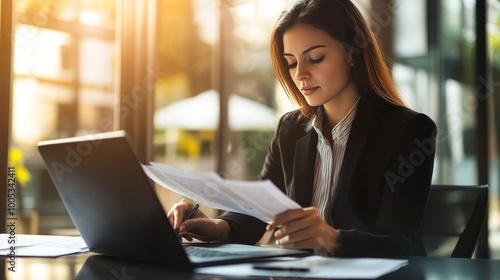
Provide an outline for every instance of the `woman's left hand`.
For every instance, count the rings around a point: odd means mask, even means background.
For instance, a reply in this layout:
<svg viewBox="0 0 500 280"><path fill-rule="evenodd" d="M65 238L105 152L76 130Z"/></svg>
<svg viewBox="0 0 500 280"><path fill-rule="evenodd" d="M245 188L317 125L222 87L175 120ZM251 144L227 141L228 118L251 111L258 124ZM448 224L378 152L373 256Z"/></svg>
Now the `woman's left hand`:
<svg viewBox="0 0 500 280"><path fill-rule="evenodd" d="M271 231L276 229L274 234L276 245L288 248L305 249L313 249L332 254L339 245L340 234L338 230L328 225L319 214L317 208L313 207L289 210L275 217L273 221L267 226L266 230Z"/></svg>

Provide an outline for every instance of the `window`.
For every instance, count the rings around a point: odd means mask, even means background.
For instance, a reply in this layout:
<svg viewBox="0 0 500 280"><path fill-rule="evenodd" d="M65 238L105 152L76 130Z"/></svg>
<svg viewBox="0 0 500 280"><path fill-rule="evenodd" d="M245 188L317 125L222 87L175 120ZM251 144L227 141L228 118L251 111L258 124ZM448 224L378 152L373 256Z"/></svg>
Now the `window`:
<svg viewBox="0 0 500 280"><path fill-rule="evenodd" d="M498 196L499 178L498 147L499 131L497 123L499 108L497 98L491 98L497 91L496 72L498 68L498 54L499 6L498 1L487 0L488 21L487 27L490 55L489 61L491 65L489 77L477 76L474 66L478 63L475 52L479 43L476 32L476 1L396 1L395 20L395 36L394 41L396 52L394 60L393 76L399 88L412 107L431 116L438 126L438 134L433 183L464 185L473 185L478 183L478 166L479 156L476 145L478 98L478 87L486 87L490 107L488 119L490 123L488 130L489 148L489 184L490 188L489 237L493 257L498 257L500 245L498 236L499 224Z"/></svg>
<svg viewBox="0 0 500 280"><path fill-rule="evenodd" d="M289 108L285 95L277 84L271 63L268 48L271 30L280 12L288 1L247 0L243 1L172 0L159 2L159 25L158 29L160 73L155 94L155 161L163 162L192 171L216 171L226 178L250 180L256 180L261 167L279 115ZM179 201L180 197L165 190L159 190L167 206ZM220 117L227 113L227 127L219 128ZM227 100L228 108L220 107L220 98ZM177 13L169 13L175 9Z"/></svg>
<svg viewBox="0 0 500 280"><path fill-rule="evenodd" d="M24 223L19 233L26 232L44 234L56 233L56 230L74 228L39 156L36 147L38 141L100 132L113 129L112 125L104 127L100 124L106 119L112 124L115 104L117 61L115 33L115 2L91 0L81 1L55 1L15 0L14 4L15 20L15 41L13 53L13 75L11 142L11 150L22 153L23 163L29 173L29 177L19 181L18 193L23 195L18 204Z"/></svg>

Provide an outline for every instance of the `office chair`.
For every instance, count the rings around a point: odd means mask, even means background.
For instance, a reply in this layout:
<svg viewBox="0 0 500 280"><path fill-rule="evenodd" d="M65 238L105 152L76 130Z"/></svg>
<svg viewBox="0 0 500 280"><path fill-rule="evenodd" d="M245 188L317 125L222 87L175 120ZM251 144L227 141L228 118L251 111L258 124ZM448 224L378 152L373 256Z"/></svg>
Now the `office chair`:
<svg viewBox="0 0 500 280"><path fill-rule="evenodd" d="M468 258L472 257L485 216L487 210L488 190L488 185L465 186L443 185L432 185L428 197L421 226L419 232L422 239L428 256L431 257L445 257Z"/></svg>

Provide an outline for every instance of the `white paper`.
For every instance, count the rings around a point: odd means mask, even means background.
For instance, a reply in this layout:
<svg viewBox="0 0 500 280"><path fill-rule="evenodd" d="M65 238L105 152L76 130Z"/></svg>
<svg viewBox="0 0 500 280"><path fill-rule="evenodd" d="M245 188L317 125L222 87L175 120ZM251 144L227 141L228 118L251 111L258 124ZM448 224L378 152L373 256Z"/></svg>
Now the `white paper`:
<svg viewBox="0 0 500 280"><path fill-rule="evenodd" d="M196 273L227 276L258 276L281 277L328 278L329 279L333 278L352 279L372 279L377 278L394 271L408 264L408 260L392 259L368 258L354 258L350 259L315 256L300 258L290 261L276 261L272 262L258 263L259 265L266 264L273 264L284 267L305 267L310 270L306 272L278 271L254 269L252 264L247 263L243 264L227 265L199 268L195 270Z"/></svg>
<svg viewBox="0 0 500 280"><path fill-rule="evenodd" d="M243 213L257 218L265 222L269 222L277 215L291 209L301 208L299 204L289 198L269 180L257 181L249 181L227 180L222 178L213 172L199 173L192 173L163 164L157 163L152 163L149 165L143 165L143 169L148 176L159 185L208 207L229 211Z"/></svg>
<svg viewBox="0 0 500 280"><path fill-rule="evenodd" d="M6 256L11 255L11 246L14 250L15 256L26 256L49 257L53 257L70 254L88 252L89 250L87 246L81 237L73 236L40 235L18 234L14 236L7 234L0 234L0 255ZM16 243L12 242L13 239Z"/></svg>

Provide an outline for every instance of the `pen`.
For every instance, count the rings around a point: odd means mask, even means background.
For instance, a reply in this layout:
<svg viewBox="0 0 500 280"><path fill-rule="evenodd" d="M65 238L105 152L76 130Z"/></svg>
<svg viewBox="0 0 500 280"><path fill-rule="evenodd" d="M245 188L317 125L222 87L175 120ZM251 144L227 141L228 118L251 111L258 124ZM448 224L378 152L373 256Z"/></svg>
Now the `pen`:
<svg viewBox="0 0 500 280"><path fill-rule="evenodd" d="M303 267L296 267L278 266L272 266L258 265L254 265L253 268L256 269L261 270L280 271L300 272L308 272L309 270L309 268Z"/></svg>
<svg viewBox="0 0 500 280"><path fill-rule="evenodd" d="M190 219L197 210L199 208L199 204L196 204L188 213L184 218L183 221Z"/></svg>

